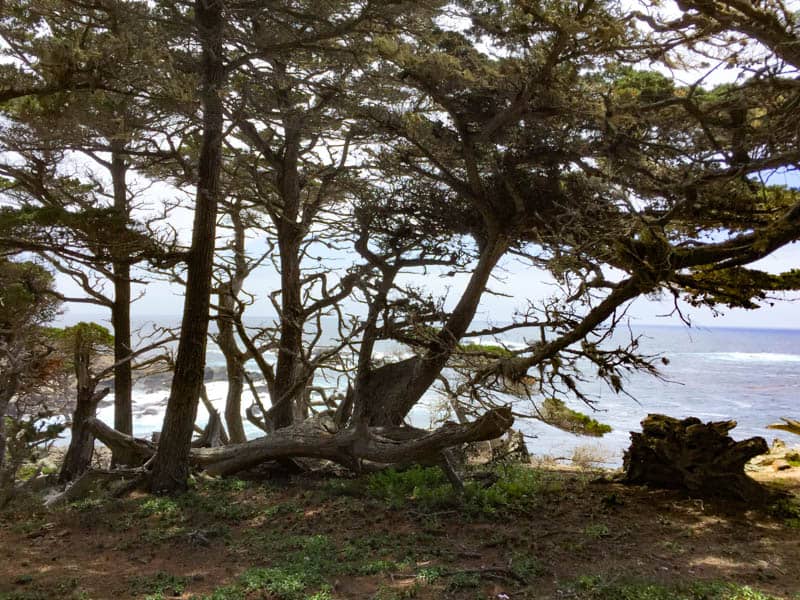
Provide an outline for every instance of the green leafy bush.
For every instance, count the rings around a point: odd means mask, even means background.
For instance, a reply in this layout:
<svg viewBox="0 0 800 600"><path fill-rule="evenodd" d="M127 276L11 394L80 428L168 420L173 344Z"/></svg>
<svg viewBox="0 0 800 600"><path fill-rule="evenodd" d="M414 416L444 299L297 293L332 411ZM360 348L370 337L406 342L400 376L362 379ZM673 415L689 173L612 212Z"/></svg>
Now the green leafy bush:
<svg viewBox="0 0 800 600"><path fill-rule="evenodd" d="M567 407L563 401L555 398L546 398L540 409L540 414L543 421L558 428L572 433L600 437L613 430L609 425L601 423L587 415L574 410Z"/></svg>

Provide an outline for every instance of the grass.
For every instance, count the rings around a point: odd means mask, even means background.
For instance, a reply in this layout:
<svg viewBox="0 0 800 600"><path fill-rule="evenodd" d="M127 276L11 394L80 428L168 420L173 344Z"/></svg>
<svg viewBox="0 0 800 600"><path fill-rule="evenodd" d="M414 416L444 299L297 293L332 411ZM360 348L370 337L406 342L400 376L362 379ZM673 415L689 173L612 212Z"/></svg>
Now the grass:
<svg viewBox="0 0 800 600"><path fill-rule="evenodd" d="M800 467L800 452L793 452L785 454L785 459L790 466L795 467Z"/></svg>
<svg viewBox="0 0 800 600"><path fill-rule="evenodd" d="M140 595L145 594L151 598L161 596L181 596L185 590L190 579L187 577L177 576L164 572L158 572L152 575L131 576L128 580L128 584L129 590L132 595Z"/></svg>
<svg viewBox="0 0 800 600"><path fill-rule="evenodd" d="M606 577L599 576L582 576L561 591L565 594L572 594L573 598L584 600L778 600L773 596L763 593L747 586L721 582L705 582L677 583L669 585L645 581L609 581ZM800 600L800 594L795 597Z"/></svg>
<svg viewBox="0 0 800 600"><path fill-rule="evenodd" d="M435 467L425 468L417 466L407 470L399 471L391 469L374 474L367 478L364 492L368 497L378 500L393 509L412 508L425 514L457 508L459 513L470 518L489 518L512 514L525 513L535 508L545 498L562 492L562 484L558 478L520 465L504 465L496 481L489 486L479 481L466 481L463 497L458 495L441 470Z"/></svg>
<svg viewBox="0 0 800 600"><path fill-rule="evenodd" d="M790 498L781 498L772 504L769 508L770 513L775 517L783 520L786 526L793 529L800 529L800 500L791 496Z"/></svg>
<svg viewBox="0 0 800 600"><path fill-rule="evenodd" d="M370 549L387 541L372 540L368 537L343 544L338 544L328 536L319 534L287 536L276 533L254 533L246 546L246 552L269 558L271 565L251 568L240 575L234 583L217 589L203 600L232 600L249 597L253 594L267 593L269 598L280 600L324 600L332 597L331 581L340 576L361 576L381 574L405 567L394 560L370 557Z"/></svg>
<svg viewBox="0 0 800 600"><path fill-rule="evenodd" d="M600 545L613 552L615 541L632 531L621 517L628 506L636 510L637 495L589 486L590 474L538 470L519 465L500 465L491 471L467 472L464 495L457 494L438 467L388 470L356 479L305 479L289 487L250 483L239 480L196 480L188 493L177 497L140 496L123 499L88 498L50 514L29 513L30 521L9 522L8 529L26 535L56 535L71 522L74 534L89 529L112 540L106 548L162 557L158 572L125 571L113 585L115 596L161 600L179 595L196 600L330 600L341 597L340 582L368 586L365 598L389 600L416 599L478 600L487 598L488 589L506 589L510 598L537 597L542 585L568 598L597 600L772 600L765 592L728 583L677 582L673 584L614 578L607 573L570 579L581 569L563 570L560 559L591 567ZM13 592L0 586L0 600L88 599L80 580L58 582L59 592L36 565L21 562ZM691 551L691 542L669 542L678 538L663 531L678 514L655 512L652 521L663 541L660 547L676 557ZM213 546L207 554L219 558L225 564L209 563L187 573L169 561L171 555L197 552L197 545ZM800 518L800 506L784 499L772 506L772 515L786 522ZM548 521L569 507L569 524L559 527Z"/></svg>

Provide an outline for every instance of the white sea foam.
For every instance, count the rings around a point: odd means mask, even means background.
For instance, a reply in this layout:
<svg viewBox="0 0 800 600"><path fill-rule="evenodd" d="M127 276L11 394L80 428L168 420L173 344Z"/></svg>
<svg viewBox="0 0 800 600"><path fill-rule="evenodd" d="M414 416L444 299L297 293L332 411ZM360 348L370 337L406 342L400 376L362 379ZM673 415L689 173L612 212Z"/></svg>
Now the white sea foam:
<svg viewBox="0 0 800 600"><path fill-rule="evenodd" d="M766 362L770 363L781 362L800 362L800 355L796 354L772 353L725 352L713 352L711 353L702 353L698 355L712 360L735 362Z"/></svg>

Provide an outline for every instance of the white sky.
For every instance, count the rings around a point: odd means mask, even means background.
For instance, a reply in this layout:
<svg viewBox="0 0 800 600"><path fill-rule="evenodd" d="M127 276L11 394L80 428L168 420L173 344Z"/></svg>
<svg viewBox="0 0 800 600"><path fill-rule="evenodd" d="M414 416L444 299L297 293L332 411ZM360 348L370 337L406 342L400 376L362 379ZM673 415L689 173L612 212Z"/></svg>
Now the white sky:
<svg viewBox="0 0 800 600"><path fill-rule="evenodd" d="M524 309L529 299L537 299L552 294L555 290L538 271L524 268L518 263L506 261L498 277L490 286L493 291L509 296L484 295L476 319L480 321L491 320L497 322L509 321L514 309ZM695 308L682 303L681 309L694 325L712 327L733 327L787 329L800 328L800 294L794 294L795 300L776 301L772 307L767 304L759 310L750 310L720 308L721 315L716 316L708 309ZM178 318L181 314L183 298L179 287L161 282L150 283L144 290L145 295L134 303L132 310L134 319ZM635 300L628 313L635 324L682 324L677 315L669 316L674 307L671 299L659 301L642 298ZM445 277L430 276L408 276L406 280L438 294L446 294L453 301L466 280L466 276ZM253 277L247 285L248 289L261 292L262 299L246 313L257 318L274 314L265 296L279 285L277 274L266 272ZM800 267L800 243L793 243L754 265L769 272L780 272ZM100 321L109 319L108 311L99 307L78 304L67 307L61 320L71 322L88 319ZM56 283L67 295L80 293L71 282L59 275Z"/></svg>
<svg viewBox="0 0 800 600"><path fill-rule="evenodd" d="M476 320L507 321L515 309L523 309L529 300L545 297L554 291L540 272L524 268L521 264L505 261L502 278L491 285L492 290L508 296L484 295ZM682 313L698 326L764 328L800 328L800 294L795 294L796 302L790 299L776 302L754 311L721 308L719 316L708 310L681 305ZM181 288L162 282L146 285L144 296L135 302L133 309L134 318L140 319L164 317L176 318L181 314L182 303ZM627 313L637 324L680 324L681 320L674 313L672 299L660 301L639 297ZM266 297L279 283L276 273L265 270L256 274L245 287L261 296L260 304L251 308L249 314L253 316L268 316L274 313ZM800 267L800 244L794 243L753 266L770 272L777 273ZM467 277L441 278L434 276L412 277L406 280L427 288L435 294L443 294L450 290L448 296L452 301ZM107 310L89 305L79 304L66 309L62 319L69 322L84 319L104 320L108 318ZM734 79L737 73L722 69L710 69L714 72L706 80L707 85ZM58 275L56 284L66 295L81 295L74 284L63 276ZM170 220L188 235L191 218L187 210ZM679 80L693 81L709 71L708 67L695 72L671 73ZM792 184L796 187L798 182L781 175L769 180L770 184ZM660 10L673 14L679 13L672 3L660 5ZM625 0L623 5L641 7L635 0ZM789 5L800 7L800 2L790 0Z"/></svg>

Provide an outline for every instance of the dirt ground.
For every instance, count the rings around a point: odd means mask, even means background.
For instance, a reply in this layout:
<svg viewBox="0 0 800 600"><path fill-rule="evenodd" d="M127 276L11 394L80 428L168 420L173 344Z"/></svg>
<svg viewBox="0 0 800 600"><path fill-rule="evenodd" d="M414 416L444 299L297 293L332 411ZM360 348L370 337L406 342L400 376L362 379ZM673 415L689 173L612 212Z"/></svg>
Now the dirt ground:
<svg viewBox="0 0 800 600"><path fill-rule="evenodd" d="M691 499L678 492L636 488L596 481L598 473L552 469L537 470L530 498L509 484L508 493L524 500L504 508L468 512L456 503L427 504L417 499L425 490L382 496L377 483L307 477L277 482L200 482L193 493L177 501L138 494L122 499L82 501L50 512L23 507L0 515L0 600L48 598L113 598L310 599L493 598L501 600L523 598L795 598L800 592L800 517L790 499L758 511L740 505ZM800 467L761 470L754 476L800 498ZM714 582L712 591L657 596L658 590ZM713 595L725 584L735 584L728 592ZM396 484L383 482L385 490Z"/></svg>

